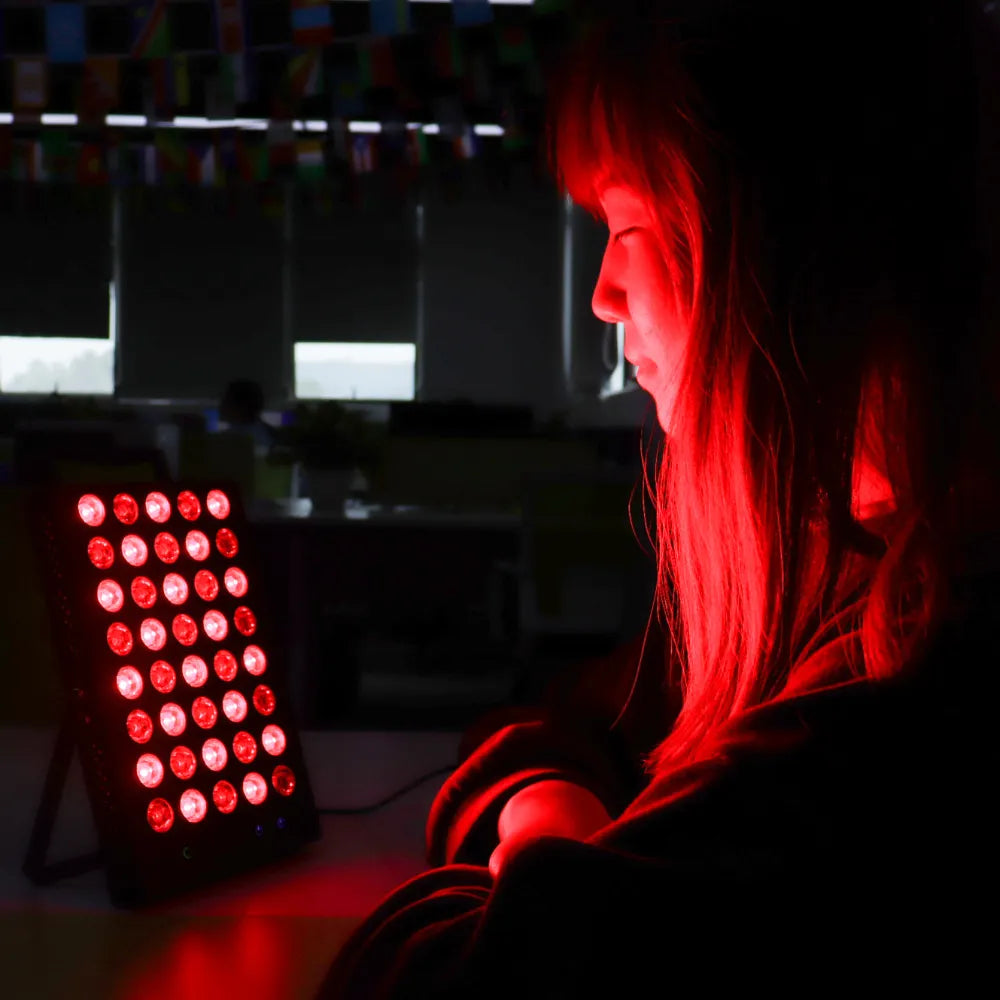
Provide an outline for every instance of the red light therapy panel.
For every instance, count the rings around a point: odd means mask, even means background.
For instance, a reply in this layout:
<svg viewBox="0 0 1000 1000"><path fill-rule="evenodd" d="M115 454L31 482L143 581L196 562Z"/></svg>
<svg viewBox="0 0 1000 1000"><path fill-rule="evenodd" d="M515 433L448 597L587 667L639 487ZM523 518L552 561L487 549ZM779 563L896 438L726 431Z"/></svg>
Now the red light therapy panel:
<svg viewBox="0 0 1000 1000"><path fill-rule="evenodd" d="M144 486L59 489L40 498L36 508L40 548L54 585L50 595L60 659L77 726L77 743L100 837L112 898L121 905L138 905L246 870L293 851L319 836L319 825L281 667L280 651L274 648L241 504L232 488Z"/></svg>

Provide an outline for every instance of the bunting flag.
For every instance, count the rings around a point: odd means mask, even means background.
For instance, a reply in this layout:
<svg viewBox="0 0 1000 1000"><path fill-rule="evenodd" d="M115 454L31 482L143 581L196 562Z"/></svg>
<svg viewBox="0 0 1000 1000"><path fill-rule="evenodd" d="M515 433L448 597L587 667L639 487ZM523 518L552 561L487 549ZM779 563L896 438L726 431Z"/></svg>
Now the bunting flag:
<svg viewBox="0 0 1000 1000"><path fill-rule="evenodd" d="M218 153L215 142L211 140L204 140L194 146L189 164L191 179L194 183L202 187L214 187L219 185L220 179L218 168Z"/></svg>
<svg viewBox="0 0 1000 1000"><path fill-rule="evenodd" d="M411 29L410 13L408 0L370 0L370 19L371 33L376 36L387 36L408 33Z"/></svg>
<svg viewBox="0 0 1000 1000"><path fill-rule="evenodd" d="M247 47L246 17L244 0L214 0L213 7L217 52L227 55L236 55L244 52Z"/></svg>
<svg viewBox="0 0 1000 1000"><path fill-rule="evenodd" d="M382 87L391 88L397 86L398 80L392 44L388 38L378 38L360 46L358 52L360 81L363 89Z"/></svg>
<svg viewBox="0 0 1000 1000"><path fill-rule="evenodd" d="M462 134L453 140L453 148L456 158L462 160L467 160L475 158L479 154L480 138L476 135L472 126L467 125L462 129Z"/></svg>
<svg viewBox="0 0 1000 1000"><path fill-rule="evenodd" d="M133 59L166 58L171 50L166 0L130 0L131 26L131 39L130 54Z"/></svg>
<svg viewBox="0 0 1000 1000"><path fill-rule="evenodd" d="M430 53L433 66L439 78L462 77L466 71L466 63L464 47L462 43L461 33L450 27L443 27L433 34L430 44Z"/></svg>
<svg viewBox="0 0 1000 1000"><path fill-rule="evenodd" d="M293 44L305 48L320 47L333 43L333 29L330 8L327 0L292 0L291 19Z"/></svg>
<svg viewBox="0 0 1000 1000"><path fill-rule="evenodd" d="M490 23L494 18L489 0L452 0L453 21L456 27L473 27Z"/></svg>
<svg viewBox="0 0 1000 1000"><path fill-rule="evenodd" d="M119 100L120 73L120 59L115 56L88 57L84 62L77 107L78 113L83 120L89 122L100 121L106 115L117 107Z"/></svg>
<svg viewBox="0 0 1000 1000"><path fill-rule="evenodd" d="M81 145L78 153L76 179L78 183L84 186L103 186L109 183L109 174L103 145L97 142L89 142Z"/></svg>
<svg viewBox="0 0 1000 1000"><path fill-rule="evenodd" d="M314 48L293 56L288 67L287 80L293 105L299 103L303 98L320 94L323 86L323 72L322 49Z"/></svg>
<svg viewBox="0 0 1000 1000"><path fill-rule="evenodd" d="M19 57L12 60L12 81L13 103L16 110L25 111L41 111L47 106L48 88L48 68L46 60L40 57Z"/></svg>
<svg viewBox="0 0 1000 1000"><path fill-rule="evenodd" d="M308 183L315 183L323 179L325 175L325 163L322 140L317 139L303 139L296 142L296 175L299 180Z"/></svg>
<svg viewBox="0 0 1000 1000"><path fill-rule="evenodd" d="M51 63L83 63L85 56L84 16L83 4L78 2L49 3L45 8L46 32L46 52Z"/></svg>
<svg viewBox="0 0 1000 1000"><path fill-rule="evenodd" d="M150 77L152 84L152 99L155 116L171 117L178 108L188 107L191 102L191 89L187 55L175 55L150 60Z"/></svg>
<svg viewBox="0 0 1000 1000"><path fill-rule="evenodd" d="M351 169L354 174L366 174L375 171L376 159L374 137L370 134L363 133L352 136L350 151L350 161Z"/></svg>
<svg viewBox="0 0 1000 1000"><path fill-rule="evenodd" d="M498 59L500 64L505 66L525 64L534 60L535 56L533 43L529 30L521 25L496 25L495 32Z"/></svg>

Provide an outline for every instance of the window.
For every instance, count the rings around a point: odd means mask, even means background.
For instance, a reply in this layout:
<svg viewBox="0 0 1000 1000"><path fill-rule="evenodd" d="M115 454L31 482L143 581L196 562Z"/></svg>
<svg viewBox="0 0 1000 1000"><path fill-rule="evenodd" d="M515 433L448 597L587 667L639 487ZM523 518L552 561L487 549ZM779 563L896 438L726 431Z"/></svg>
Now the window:
<svg viewBox="0 0 1000 1000"><path fill-rule="evenodd" d="M295 394L298 399L369 400L411 400L415 399L416 345L411 343L371 343L299 342L294 345Z"/></svg>

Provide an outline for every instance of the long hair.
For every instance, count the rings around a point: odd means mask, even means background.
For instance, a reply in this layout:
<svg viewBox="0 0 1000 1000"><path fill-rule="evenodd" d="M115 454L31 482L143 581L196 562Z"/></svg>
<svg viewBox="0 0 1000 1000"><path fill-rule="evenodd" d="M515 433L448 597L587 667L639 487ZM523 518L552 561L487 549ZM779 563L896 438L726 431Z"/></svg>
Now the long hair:
<svg viewBox="0 0 1000 1000"><path fill-rule="evenodd" d="M663 455L656 472L657 583L655 609L669 630L683 705L670 733L646 763L654 769L692 760L734 714L791 691L857 676L891 678L917 662L949 608L949 583L961 569L963 532L970 524L966 482L997 467L997 443L988 420L997 396L984 374L992 331L980 307L985 264L976 232L976 80L972 69L970 16L958 0L933 4L916 0L842 4L817 31L815 11L800 3L695 0L654 5L658 16L626 13L590 22L550 78L549 154L559 187L601 219L598 185L607 179L628 185L643 196L691 338ZM858 453L871 456L893 498L882 521L859 520ZM993 485L976 484L974 500L997 496Z"/></svg>

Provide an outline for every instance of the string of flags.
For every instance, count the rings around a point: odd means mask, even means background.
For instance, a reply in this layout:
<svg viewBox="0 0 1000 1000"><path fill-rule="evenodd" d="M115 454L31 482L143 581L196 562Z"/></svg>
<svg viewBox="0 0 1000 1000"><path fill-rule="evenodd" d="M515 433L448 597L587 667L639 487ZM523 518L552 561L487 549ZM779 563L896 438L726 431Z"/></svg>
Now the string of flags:
<svg viewBox="0 0 1000 1000"><path fill-rule="evenodd" d="M168 0L130 0L120 13L128 18L128 52L90 52L87 12L94 4L61 1L32 12L44 16L44 53L27 53L17 43L10 9L0 9L0 77L6 77L7 95L0 84L0 180L97 184L178 183L218 186L291 177L308 184L345 168L355 175L425 166L443 153L458 161L477 159L492 142L508 154L521 152L535 144L536 108L544 91L539 58L546 44L566 30L569 0L537 0L530 6L501 7L486 0L450 0L450 21L417 30L413 7L407 0L369 0L365 34L338 31L338 4L320 0L289 0L287 41L258 45L246 0L210 0L212 32L208 49L181 48ZM348 124L356 120L381 123L376 130L355 133ZM204 119L229 126L204 132ZM11 113L3 115L3 96L8 96Z"/></svg>

